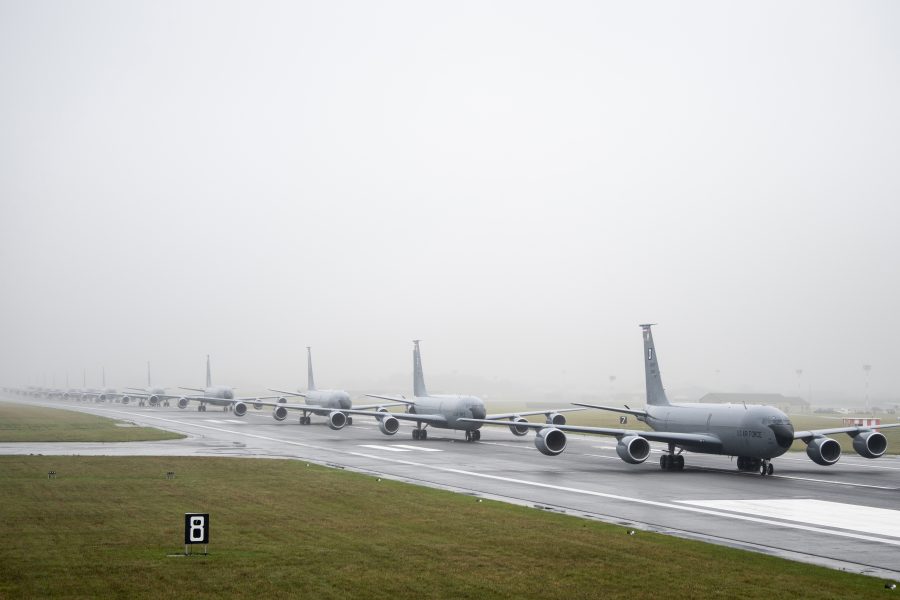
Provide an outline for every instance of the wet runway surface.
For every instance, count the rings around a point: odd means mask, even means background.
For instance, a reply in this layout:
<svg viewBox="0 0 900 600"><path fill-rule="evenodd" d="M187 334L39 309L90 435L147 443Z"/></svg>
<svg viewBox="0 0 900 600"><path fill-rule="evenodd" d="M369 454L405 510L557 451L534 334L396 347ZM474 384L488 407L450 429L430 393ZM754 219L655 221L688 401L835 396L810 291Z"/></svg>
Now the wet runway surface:
<svg viewBox="0 0 900 600"><path fill-rule="evenodd" d="M242 419L220 410L157 408L44 400L24 403L72 409L175 431L190 436L185 440L131 443L0 443L0 454L160 455L265 457L303 460L599 520L783 556L787 558L894 579L900 578L900 459L891 456L875 460L845 454L834 467L820 467L798 452L774 459L775 476L739 473L730 457L687 454L684 472L661 472L655 455L642 465L628 465L617 457L614 437L570 435L568 449L558 457L542 456L533 444L533 434L516 438L505 428L483 427L480 442L465 442L463 432L430 429L427 441L413 440L405 424L395 436L382 435L374 419L355 417L354 424L336 432L327 427L322 417L313 416L313 425L299 425L297 416L276 423L269 410L250 410Z"/></svg>

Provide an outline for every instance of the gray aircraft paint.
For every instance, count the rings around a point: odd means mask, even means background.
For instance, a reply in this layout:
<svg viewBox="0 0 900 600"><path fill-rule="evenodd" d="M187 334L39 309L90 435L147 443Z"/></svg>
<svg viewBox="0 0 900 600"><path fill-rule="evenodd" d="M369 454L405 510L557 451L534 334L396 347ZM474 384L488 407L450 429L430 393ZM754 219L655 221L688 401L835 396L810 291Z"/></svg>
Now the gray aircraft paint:
<svg viewBox="0 0 900 600"><path fill-rule="evenodd" d="M417 431L426 427L460 430L466 431L466 440L478 440L481 434L477 433L484 419L494 423L502 419L506 426L523 421L523 416L545 414L549 422L565 423L565 417L557 413L581 409L545 410L488 415L484 403L479 397L468 395L436 395L428 394L425 383L419 344L421 340L413 340L413 378L414 398L409 399L397 397L368 394L369 396L403 403L407 405L407 413L389 415L397 420L416 422ZM396 433L397 429L385 427L386 415L367 411L348 411L355 414L365 414L378 417L381 422L381 432L390 435ZM415 430L413 434L414 439L418 439L418 434ZM525 430L518 433L513 430L516 435L523 435Z"/></svg>
<svg viewBox="0 0 900 600"><path fill-rule="evenodd" d="M662 381L650 323L641 326L643 333L646 388L646 408L642 410L576 403L580 406L629 414L648 424L654 431L650 432L635 430L563 425L549 426L525 423L520 426L539 429L535 442L541 452L553 456L563 453L566 445L565 431L615 436L619 441L617 452L622 459L633 464L644 462L650 455L649 441L668 443L670 454L661 458L661 467L667 459L674 458L675 448L696 452L737 456L740 469L741 463L760 463L764 474L773 472L767 461L786 453L796 439L807 443L807 453L811 460L823 466L834 464L841 457L838 442L824 436L835 433L845 433L854 438L854 448L862 457L879 458L887 447L884 436L871 428L855 426L796 432L787 415L775 407L765 405L681 403L673 404L668 401ZM896 427L900 424L880 425L878 429Z"/></svg>

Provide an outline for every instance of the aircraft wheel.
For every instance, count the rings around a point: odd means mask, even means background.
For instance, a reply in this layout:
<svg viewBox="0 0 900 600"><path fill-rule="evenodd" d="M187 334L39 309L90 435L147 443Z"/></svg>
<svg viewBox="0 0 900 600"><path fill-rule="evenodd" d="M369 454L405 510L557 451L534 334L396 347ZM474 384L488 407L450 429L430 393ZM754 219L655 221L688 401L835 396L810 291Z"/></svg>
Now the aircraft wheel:
<svg viewBox="0 0 900 600"><path fill-rule="evenodd" d="M669 456L664 454L660 458L660 466L661 470L668 470Z"/></svg>
<svg viewBox="0 0 900 600"><path fill-rule="evenodd" d="M229 410L229 406L227 405L223 407L223 411L226 412L230 411Z"/></svg>
<svg viewBox="0 0 900 600"><path fill-rule="evenodd" d="M466 430L465 433L465 438L468 443L469 440L470 442L472 437L471 433L473 433L469 430Z"/></svg>
<svg viewBox="0 0 900 600"><path fill-rule="evenodd" d="M353 424L353 420L352 417L347 417L347 421L346 423L347 425L351 425Z"/></svg>
<svg viewBox="0 0 900 600"><path fill-rule="evenodd" d="M769 462L767 469L767 475L769 475L770 476L774 474L774 466L770 463Z"/></svg>
<svg viewBox="0 0 900 600"><path fill-rule="evenodd" d="M420 432L419 439L422 440L426 440L427 438L427 430L423 429Z"/></svg>
<svg viewBox="0 0 900 600"><path fill-rule="evenodd" d="M685 462L684 459L683 455L679 455L675 457L676 463L676 469L679 471L683 471Z"/></svg>
<svg viewBox="0 0 900 600"><path fill-rule="evenodd" d="M413 429L412 434L412 436L414 440L418 440L420 437L420 430L418 429Z"/></svg>
<svg viewBox="0 0 900 600"><path fill-rule="evenodd" d="M480 434L480 430L475 430L472 432L473 440L475 441L479 441L481 436Z"/></svg>
<svg viewBox="0 0 900 600"><path fill-rule="evenodd" d="M759 471L761 476L765 476L767 473L767 465L764 463L762 463L759 468Z"/></svg>

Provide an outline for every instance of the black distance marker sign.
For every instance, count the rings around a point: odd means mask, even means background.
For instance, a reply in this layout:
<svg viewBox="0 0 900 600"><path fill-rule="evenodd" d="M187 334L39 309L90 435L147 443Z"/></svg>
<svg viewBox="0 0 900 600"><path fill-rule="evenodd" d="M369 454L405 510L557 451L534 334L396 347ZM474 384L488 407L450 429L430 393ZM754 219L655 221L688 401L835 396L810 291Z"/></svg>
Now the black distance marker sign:
<svg viewBox="0 0 900 600"><path fill-rule="evenodd" d="M185 513L185 518L184 541L185 545L196 544L209 544L209 539L210 521L208 513Z"/></svg>

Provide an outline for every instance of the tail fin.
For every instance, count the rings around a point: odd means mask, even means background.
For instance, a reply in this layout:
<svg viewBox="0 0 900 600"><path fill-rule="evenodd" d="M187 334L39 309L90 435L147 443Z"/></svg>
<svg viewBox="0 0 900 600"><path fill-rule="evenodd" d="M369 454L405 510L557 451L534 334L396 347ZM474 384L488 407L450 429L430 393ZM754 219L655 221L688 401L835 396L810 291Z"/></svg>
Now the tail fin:
<svg viewBox="0 0 900 600"><path fill-rule="evenodd" d="M311 348L307 346L308 356L308 391L313 391L316 389L315 387L311 354Z"/></svg>
<svg viewBox="0 0 900 600"><path fill-rule="evenodd" d="M643 329L646 387L646 391L647 397L645 402L649 405L669 405L662 382L654 343L651 328L653 324L643 324L639 326Z"/></svg>
<svg viewBox="0 0 900 600"><path fill-rule="evenodd" d="M148 378L147 380L148 384L148 388L153 386L152 385L151 374L150 367L150 363L148 360L147 365L147 374Z"/></svg>
<svg viewBox="0 0 900 600"><path fill-rule="evenodd" d="M424 397L428 395L425 385L422 365L419 347L419 340L413 340L414 344L414 396L419 397Z"/></svg>
<svg viewBox="0 0 900 600"><path fill-rule="evenodd" d="M210 366L210 358L208 354L207 356L206 373L206 386L207 388L212 387L211 371Z"/></svg>

